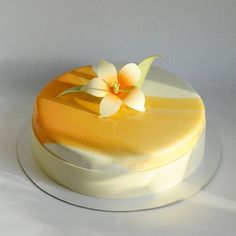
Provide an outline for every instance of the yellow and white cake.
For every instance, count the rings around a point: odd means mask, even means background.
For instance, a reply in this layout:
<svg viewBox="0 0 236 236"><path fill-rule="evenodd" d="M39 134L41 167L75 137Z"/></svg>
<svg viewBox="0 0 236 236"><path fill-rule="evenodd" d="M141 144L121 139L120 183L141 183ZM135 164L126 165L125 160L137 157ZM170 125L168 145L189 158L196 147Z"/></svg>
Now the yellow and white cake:
<svg viewBox="0 0 236 236"><path fill-rule="evenodd" d="M123 103L117 113L109 117L101 118L99 112L101 99L84 92L76 93L72 92L59 96L62 92L75 86L85 85L97 76L93 66L85 66L63 74L45 86L36 99L32 125L33 135L33 150L37 161L44 172L55 181L69 189L90 196L110 198L124 198L135 197L163 191L179 183L196 169L204 156L205 132L205 112L204 105L199 95L183 80L159 68L152 67L144 84L142 90L145 96L145 111L136 111Z"/></svg>

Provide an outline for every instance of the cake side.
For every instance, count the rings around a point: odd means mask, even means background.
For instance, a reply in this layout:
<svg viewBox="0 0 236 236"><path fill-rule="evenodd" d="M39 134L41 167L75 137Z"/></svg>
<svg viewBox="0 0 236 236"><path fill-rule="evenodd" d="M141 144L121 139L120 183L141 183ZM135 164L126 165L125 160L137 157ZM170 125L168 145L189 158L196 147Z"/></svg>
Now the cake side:
<svg viewBox="0 0 236 236"><path fill-rule="evenodd" d="M138 197L160 192L172 187L179 183L194 172L204 157L205 133L203 133L194 147L181 157L167 165L146 171L131 172L127 173L107 172L86 169L81 167L67 162L59 158L49 151L41 144L33 132L33 151L36 159L43 171L51 178L58 183L71 190L77 192L90 196L116 199L120 199Z"/></svg>

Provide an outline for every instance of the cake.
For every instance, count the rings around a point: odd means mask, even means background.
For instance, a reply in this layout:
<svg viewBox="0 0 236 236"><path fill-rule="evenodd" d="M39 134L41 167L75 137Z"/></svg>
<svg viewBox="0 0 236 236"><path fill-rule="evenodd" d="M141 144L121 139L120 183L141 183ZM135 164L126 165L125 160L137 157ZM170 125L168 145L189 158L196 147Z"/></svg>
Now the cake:
<svg viewBox="0 0 236 236"><path fill-rule="evenodd" d="M163 191L178 184L194 172L204 157L205 133L205 108L202 100L195 90L185 81L164 70L150 65L155 58L151 57L139 64L131 63L124 65L116 62L117 72L113 64L103 61L99 64L98 68L91 66L85 66L74 69L59 76L47 84L40 92L35 101L32 123L32 136L33 152L39 166L50 178L68 189L88 196L119 199L143 196ZM105 84L97 85L101 76L110 74L109 80L116 79L113 84L102 79ZM106 103L110 95L109 105ZM104 90L99 87L103 86Z"/></svg>

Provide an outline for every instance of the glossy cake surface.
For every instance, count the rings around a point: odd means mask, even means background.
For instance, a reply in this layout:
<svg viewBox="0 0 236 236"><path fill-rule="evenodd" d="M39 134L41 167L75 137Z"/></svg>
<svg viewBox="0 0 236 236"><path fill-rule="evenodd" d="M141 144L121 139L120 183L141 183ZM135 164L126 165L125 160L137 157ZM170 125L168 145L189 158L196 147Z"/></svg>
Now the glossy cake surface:
<svg viewBox="0 0 236 236"><path fill-rule="evenodd" d="M149 77L145 82L143 90L146 97L146 112L137 112L123 105L120 111L112 117L106 118L99 118L99 99L85 93L73 93L58 97L62 91L72 86L84 84L89 80L96 76L91 66L76 69L70 72L66 73L54 80L44 87L37 98L33 118L33 127L35 134L41 143L49 150L64 160L88 169L117 172L136 171L146 170L162 166L176 160L190 150L196 143L204 130L205 124L205 114L203 102L197 93L187 84L182 80L160 69L152 68Z"/></svg>
<svg viewBox="0 0 236 236"><path fill-rule="evenodd" d="M204 157L205 137L205 112L204 105L199 95L183 80L162 69L152 67L142 89L145 95L145 111L141 112L133 110L125 105L113 116L104 118L99 117L99 106L101 99L83 92L66 94L62 96L57 96L63 91L74 86L84 85L96 76L91 65L73 70L62 75L47 84L38 95L36 99L32 125L32 142L34 155L41 168L51 179L69 189L89 196L121 199L141 196L163 191L179 183L194 172Z"/></svg>

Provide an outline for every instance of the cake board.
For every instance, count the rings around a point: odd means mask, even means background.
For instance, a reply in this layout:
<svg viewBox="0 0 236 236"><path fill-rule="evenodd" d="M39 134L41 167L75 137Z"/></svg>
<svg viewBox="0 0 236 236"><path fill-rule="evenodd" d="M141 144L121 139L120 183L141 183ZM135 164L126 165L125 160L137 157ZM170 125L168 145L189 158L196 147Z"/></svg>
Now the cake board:
<svg viewBox="0 0 236 236"><path fill-rule="evenodd" d="M205 155L202 161L195 171L195 172L178 184L173 187L161 192L139 197L124 199L119 199L97 198L80 194L81 193L74 192L58 184L52 180L41 170L34 157L32 152L31 139L31 130L30 125L25 126L19 134L17 141L17 154L20 165L22 169L31 182L41 190L52 197L56 199L75 206L96 210L104 211L123 212L144 210L162 207L184 200L200 190L212 179L220 166L222 153L221 141L217 131L211 123L212 122L207 121L206 136L206 142Z"/></svg>

